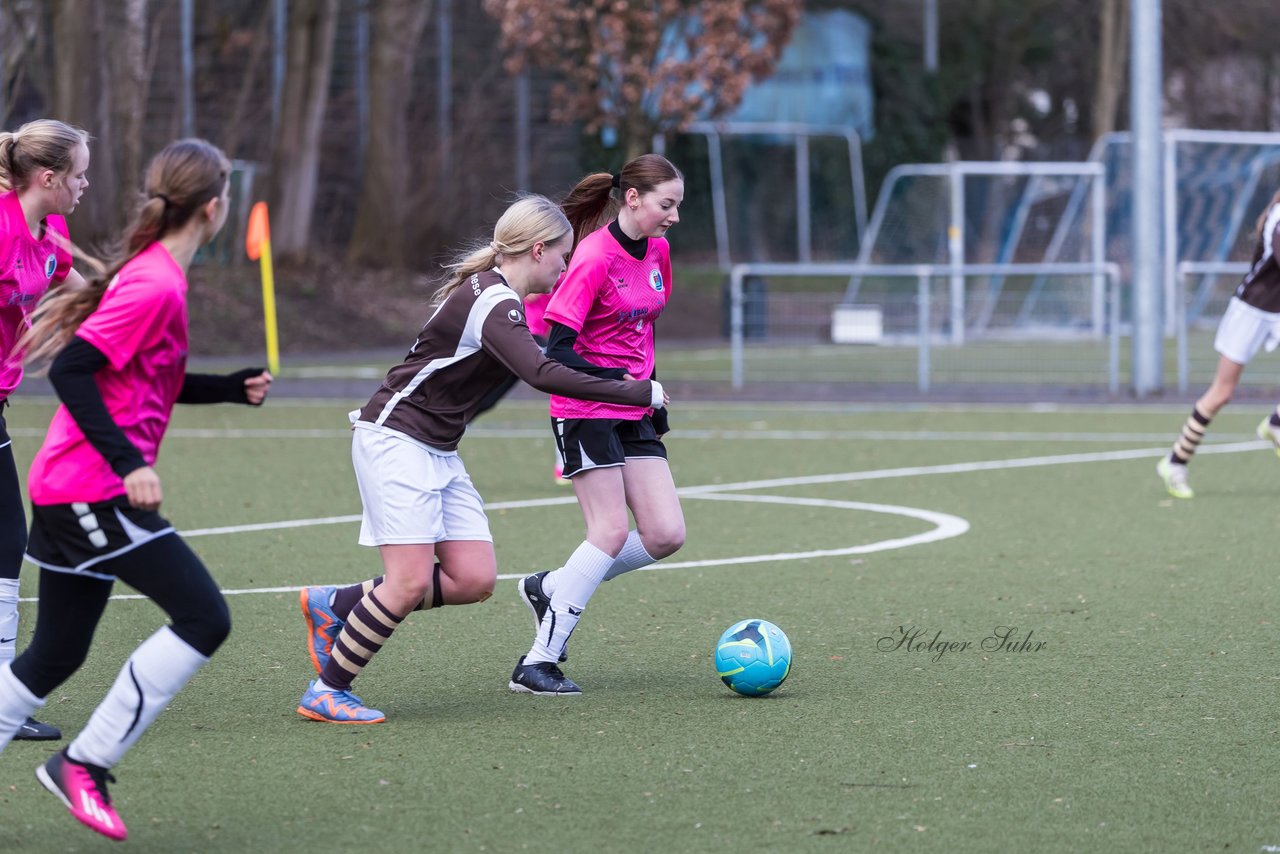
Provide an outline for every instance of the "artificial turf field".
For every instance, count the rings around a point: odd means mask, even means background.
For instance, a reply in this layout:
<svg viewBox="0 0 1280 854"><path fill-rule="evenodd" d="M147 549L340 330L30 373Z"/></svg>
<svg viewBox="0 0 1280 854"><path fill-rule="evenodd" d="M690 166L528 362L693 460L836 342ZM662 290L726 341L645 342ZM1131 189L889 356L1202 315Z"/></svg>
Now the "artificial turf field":
<svg viewBox="0 0 1280 854"><path fill-rule="evenodd" d="M117 767L112 793L137 852L380 851L1257 851L1280 845L1276 519L1280 462L1251 432L1266 406L1239 404L1220 416L1191 473L1198 498L1184 503L1167 498L1152 469L1185 418L1185 408L883 407L676 403L668 445L688 524L688 544L659 571L636 572L600 587L572 640L566 671L586 692L576 699L512 695L505 686L512 666L531 641L531 617L516 595L514 577L556 565L582 539L582 520L568 490L552 485L545 409L532 402L507 402L475 424L461 451L489 509L502 577L489 603L412 615L357 682L356 692L389 715L382 726L334 726L304 720L293 711L311 673L296 589L305 584L351 582L379 573L376 552L355 545L359 504L349 460L348 401L274 401L259 411L240 407L179 408L159 466L169 516L231 595L233 636ZM54 746L16 741L0 757L0 850L76 852L111 845L74 821L31 774ZM151 603L127 599L110 604L87 665L51 697L40 718L78 732L130 652L163 618ZM784 627L796 652L791 676L772 697L733 696L713 674L711 644L731 622L754 615ZM23 472L52 411L51 402L25 397L6 413ZM1002 626L1014 628L1002 651L981 648ZM37 571L26 567L22 595L35 596ZM28 637L35 605L23 610Z"/></svg>

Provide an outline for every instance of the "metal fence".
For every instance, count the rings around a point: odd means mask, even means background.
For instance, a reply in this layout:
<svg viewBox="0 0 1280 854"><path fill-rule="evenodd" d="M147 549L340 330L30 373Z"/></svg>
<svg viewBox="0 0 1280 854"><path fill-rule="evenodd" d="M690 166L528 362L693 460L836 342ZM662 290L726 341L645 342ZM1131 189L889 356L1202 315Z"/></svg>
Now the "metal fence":
<svg viewBox="0 0 1280 854"><path fill-rule="evenodd" d="M1058 379L1067 384L1104 386L1111 395L1120 391L1119 266L1106 263L919 265L886 265L847 263L791 264L745 263L733 266L729 280L730 379L735 390L745 386L749 333L753 332L745 282L751 276L846 279L857 277L916 284L909 296L899 288L893 297L866 305L866 317L852 317L853 329L842 329L841 309L850 305L839 300L830 300L831 313L819 326L809 319L810 329L822 328L835 351L824 358L851 358L860 350L851 340L915 349L915 388L923 392L932 389L937 371L933 363L934 348L945 347L949 363L972 362L976 369L966 376L963 365L951 364L950 377L959 381L991 382L1002 377L982 369L980 361L991 352L966 340L963 332L971 305L965 280L995 276L1060 278L1073 298L1060 300L1058 306L1077 320L1074 335L1053 337L1043 330L1035 342L1039 348L1056 341L1073 347L1082 360L1059 365ZM1025 378L1034 383L1053 376L1054 370L1025 372L1027 349L1025 340L1005 350L1008 357L1023 365ZM784 297L790 303L811 301L812 295L791 292ZM769 348L756 340L749 346L767 355ZM1044 328L1063 329L1059 317ZM1049 359L1060 360L1062 351L1054 348ZM908 329L901 321L910 317L914 328ZM988 333L987 341L1000 341L1000 336ZM942 292L934 288L937 282L946 283Z"/></svg>

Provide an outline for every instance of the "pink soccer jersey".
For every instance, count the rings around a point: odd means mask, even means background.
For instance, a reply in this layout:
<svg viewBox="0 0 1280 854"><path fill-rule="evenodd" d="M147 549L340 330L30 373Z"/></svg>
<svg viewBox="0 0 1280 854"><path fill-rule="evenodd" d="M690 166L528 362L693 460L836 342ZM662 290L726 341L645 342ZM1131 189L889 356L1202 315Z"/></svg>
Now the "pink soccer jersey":
<svg viewBox="0 0 1280 854"><path fill-rule="evenodd" d="M110 416L142 454L148 465L153 464L185 376L188 349L187 284L184 274L162 244L154 243L125 265L107 289L98 308L81 325L76 334L102 352L110 363L95 376ZM122 480L87 440L65 407L58 407L46 437L31 466L28 481L32 503L40 505L101 501L126 493Z"/></svg>
<svg viewBox="0 0 1280 854"><path fill-rule="evenodd" d="M7 398L23 379L22 354L14 354L14 346L28 327L28 317L51 283L64 281L71 268L67 227L63 217L51 215L46 218L44 232L39 239L31 237L16 191L0 194L0 400Z"/></svg>
<svg viewBox="0 0 1280 854"><path fill-rule="evenodd" d="M667 304L671 289L670 247L664 238L648 238L646 256L639 261L626 252L605 226L584 238L575 250L564 278L554 291L545 312L546 321L561 323L579 332L574 349L587 360L599 366L624 368L637 379L650 379L654 365L654 338L652 325ZM556 396L551 397L550 416L560 418L642 419L651 409L585 401Z"/></svg>

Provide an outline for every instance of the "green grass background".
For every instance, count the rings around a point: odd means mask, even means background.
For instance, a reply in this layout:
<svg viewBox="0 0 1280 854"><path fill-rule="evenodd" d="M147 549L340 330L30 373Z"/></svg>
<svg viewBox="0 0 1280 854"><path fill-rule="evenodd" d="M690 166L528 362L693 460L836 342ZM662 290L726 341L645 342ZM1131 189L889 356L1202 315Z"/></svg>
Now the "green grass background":
<svg viewBox="0 0 1280 854"><path fill-rule="evenodd" d="M1194 502L1166 497L1152 466L1186 417L1182 409L677 405L669 444L676 483L689 487L763 479L1149 448L1142 458L744 490L754 494L894 504L955 514L972 524L968 534L931 544L867 554L634 573L600 587L574 637L567 671L586 691L580 698L535 698L507 692L509 670L531 640L530 618L508 578L486 604L412 615L357 682L357 693L389 715L386 725L341 728L303 720L293 711L311 673L296 592L231 595L233 636L118 766L114 795L136 852L322 851L369 847L389 851L1255 851L1280 842L1280 790L1277 786L1276 494L1280 494L1280 462L1264 447L1205 454L1193 466ZM343 402L273 402L259 411L238 407L180 408L160 463L168 517L182 530L358 514ZM930 526L913 518L832 508L699 500L684 499L689 541L673 562L832 549L923 533ZM376 552L355 545L357 522L191 537L190 542L227 590L357 581L379 572ZM550 482L551 445L541 406L514 401L481 419L461 447L470 472L488 502L569 496ZM15 741L0 756L0 848L16 851L90 851L109 845L73 821L31 774L55 746ZM154 604L128 599L110 604L85 667L52 695L40 718L77 732L131 650L163 621ZM755 615L787 630L796 654L789 681L769 698L737 698L715 679L710 647L728 624ZM573 503L491 512L501 573L554 568L582 538L581 514ZM1037 653L879 651L877 641L905 626L976 644L1002 624L1047 644ZM23 471L53 408L27 397L6 412ZM1212 440L1246 442L1260 413L1242 405L1214 421ZM34 596L37 572L26 568L22 594ZM22 605L28 637L35 604Z"/></svg>

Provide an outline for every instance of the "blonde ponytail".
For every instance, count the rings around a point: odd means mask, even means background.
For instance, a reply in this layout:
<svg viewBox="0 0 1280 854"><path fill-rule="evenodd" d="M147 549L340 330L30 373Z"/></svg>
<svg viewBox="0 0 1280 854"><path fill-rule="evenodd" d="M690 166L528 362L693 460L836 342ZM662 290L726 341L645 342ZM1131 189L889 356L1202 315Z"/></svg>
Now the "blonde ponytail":
<svg viewBox="0 0 1280 854"><path fill-rule="evenodd" d="M127 263L164 236L185 226L203 205L222 194L230 174L230 163L221 150L202 139L184 139L170 144L153 158L146 172L146 195L125 232L122 248L111 263L97 265L101 271L80 290L60 288L50 291L33 312L31 326L19 342L18 348L26 352L26 362L36 364L51 359L67 344L87 317L97 308L109 284Z"/></svg>
<svg viewBox="0 0 1280 854"><path fill-rule="evenodd" d="M447 272L443 283L433 296L433 303L439 305L464 281L474 274L494 268L503 259L513 259L530 252L536 243L552 244L570 233L571 227L564 213L552 201L541 195L529 194L521 196L504 212L495 225L492 240L486 243L472 245L443 266Z"/></svg>

